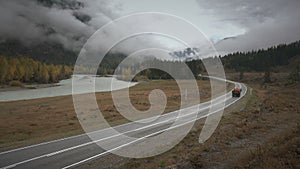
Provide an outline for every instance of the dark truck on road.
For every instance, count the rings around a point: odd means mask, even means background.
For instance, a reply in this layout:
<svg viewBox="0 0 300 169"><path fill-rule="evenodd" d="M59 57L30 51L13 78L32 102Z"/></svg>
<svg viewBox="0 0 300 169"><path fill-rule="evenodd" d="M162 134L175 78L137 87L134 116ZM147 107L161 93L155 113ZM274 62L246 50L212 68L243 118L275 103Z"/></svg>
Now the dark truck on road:
<svg viewBox="0 0 300 169"><path fill-rule="evenodd" d="M232 91L232 97L240 97L242 89L240 88L234 88Z"/></svg>

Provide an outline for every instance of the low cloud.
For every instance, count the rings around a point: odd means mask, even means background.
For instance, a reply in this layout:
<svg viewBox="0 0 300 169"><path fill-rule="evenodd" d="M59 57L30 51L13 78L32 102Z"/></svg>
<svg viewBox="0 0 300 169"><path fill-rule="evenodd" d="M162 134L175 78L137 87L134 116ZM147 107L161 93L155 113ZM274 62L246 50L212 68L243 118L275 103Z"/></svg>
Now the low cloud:
<svg viewBox="0 0 300 169"><path fill-rule="evenodd" d="M117 5L104 0L91 1L67 0L58 1L48 0L10 0L8 1L0 1L0 20L1 24L0 31L0 36L1 40L11 39L15 39L19 40L25 44L28 45L45 42L53 42L61 44L66 48L72 50L79 50L90 35L92 35L97 29L118 16L117 9Z"/></svg>
<svg viewBox="0 0 300 169"><path fill-rule="evenodd" d="M296 0L245 0L247 1L233 0L229 1L215 0L208 1L198 0L199 5L204 8L209 14L214 16L220 23L225 22L236 25L245 30L245 33L234 38L227 39L222 41L216 45L217 50L222 53L226 53L238 51L247 51L265 48L283 43L289 43L295 41L300 40L300 14L299 9L300 5L300 1Z"/></svg>
<svg viewBox="0 0 300 169"><path fill-rule="evenodd" d="M81 0L63 0L59 1L53 0L9 0L5 1L0 1L0 20L1 24L0 31L0 42L7 39L16 39L27 45L36 44L46 42L52 42L61 44L67 49L78 51L86 41L93 33L104 25L121 16L122 9L122 5L117 1L97 0L93 1ZM195 0L199 3L200 11L214 20L214 25L221 29L223 23L230 24L243 30L245 33L234 38L221 41L215 46L220 53L227 53L237 51L246 51L265 48L282 43L289 43L300 39L300 14L299 10L300 4L300 0L246 0L242 1L238 0L232 0L228 1L220 0L213 0L209 1L203 0ZM156 37L152 38L146 37L136 37L126 43L118 45L117 49L129 53L144 46L156 46L168 44L168 42ZM133 20L131 24L133 29L140 27L150 27L156 24L157 18L150 20L143 21ZM127 31L121 27L116 30L121 35ZM168 28L169 31L183 28Z"/></svg>

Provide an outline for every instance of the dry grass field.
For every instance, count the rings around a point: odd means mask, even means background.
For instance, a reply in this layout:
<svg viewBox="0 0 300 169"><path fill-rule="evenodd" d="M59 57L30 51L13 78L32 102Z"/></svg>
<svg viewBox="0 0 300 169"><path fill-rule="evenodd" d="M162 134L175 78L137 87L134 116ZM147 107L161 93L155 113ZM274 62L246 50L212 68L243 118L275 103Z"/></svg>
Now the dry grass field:
<svg viewBox="0 0 300 169"><path fill-rule="evenodd" d="M263 74L257 73L245 73L243 81L248 84L248 93L242 100L226 109L223 117L217 129L210 139L203 144L199 144L198 140L204 121L202 120L196 122L194 127L187 137L171 150L163 154L154 157L141 159L128 159L111 155L103 157L97 160L78 167L79 168L119 168L126 169L133 168L148 169L157 168L191 169L204 168L253 168L272 169L277 168L281 169L290 168L300 168L300 143L300 124L299 126L300 112L299 92L300 83L286 85L286 81L288 74L282 73L272 74L272 83L268 84L263 84ZM232 79L238 81L238 74L227 74Z"/></svg>
<svg viewBox="0 0 300 169"><path fill-rule="evenodd" d="M64 96L60 97L46 98L22 101L4 102L0 103L0 138L1 136L0 147L1 151L42 142L61 138L83 133L83 131L78 121L73 105L72 96ZM132 103L137 109L142 110L148 109L150 105L148 99L149 93L154 89L160 89L164 91L168 99L167 106L164 112L170 112L179 108L181 99L177 84L171 80L163 80L157 81L143 82L131 88L130 89L130 98ZM114 107L110 91L109 92L97 93L96 96L100 110L111 125L118 125L129 121L122 117ZM198 80L198 84L201 97L201 101L209 100L210 94L210 85L209 81L203 80ZM232 84L228 89L232 88Z"/></svg>

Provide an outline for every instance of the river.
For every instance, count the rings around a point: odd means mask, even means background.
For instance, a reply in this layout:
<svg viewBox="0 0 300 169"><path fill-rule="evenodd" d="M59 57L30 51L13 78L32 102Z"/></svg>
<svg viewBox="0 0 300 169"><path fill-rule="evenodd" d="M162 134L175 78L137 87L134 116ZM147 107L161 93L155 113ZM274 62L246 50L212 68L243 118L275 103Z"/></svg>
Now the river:
<svg viewBox="0 0 300 169"><path fill-rule="evenodd" d="M72 77L71 79L63 80L58 83L57 82L57 86L51 87L32 89L28 89L12 91L4 91L0 92L0 102L23 100L52 97L70 95L72 94L72 79L73 81ZM79 85L82 90L81 89L80 93L88 93L89 91L90 90L86 90L90 85L95 84L95 88L95 92L100 92L117 90L130 87L138 83L131 82L127 82L118 80L112 77L94 77L86 76L80 75L82 76L74 76L74 82L75 82L78 87ZM95 78L95 83L93 83L93 82Z"/></svg>

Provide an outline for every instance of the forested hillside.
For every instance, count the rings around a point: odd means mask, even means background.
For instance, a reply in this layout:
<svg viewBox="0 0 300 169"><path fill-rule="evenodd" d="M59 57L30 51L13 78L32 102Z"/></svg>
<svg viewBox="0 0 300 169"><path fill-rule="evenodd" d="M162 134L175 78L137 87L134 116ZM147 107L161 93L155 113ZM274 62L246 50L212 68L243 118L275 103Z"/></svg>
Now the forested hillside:
<svg viewBox="0 0 300 169"><path fill-rule="evenodd" d="M240 72L250 71L257 72L270 72L276 70L277 71L281 71L279 67L282 66L286 66L286 68L291 61L292 63L291 59L300 56L300 41L299 41L286 45L284 44L269 48L269 49L242 53L240 52L229 54L223 57L219 56L224 66L225 70L234 70ZM148 69L150 70L145 70L140 73L139 72L139 76L145 76L149 79L165 79L172 78L167 73L159 70ZM195 76L197 76L201 73L205 73L205 68L203 64L203 60L189 60L184 62L187 64ZM170 61L163 61L156 59L143 63L144 66L147 65L151 67L151 65L157 65L161 64L166 66L164 67L171 67L179 63L178 62ZM295 58L294 61L299 62L292 65L295 65L286 69L291 73L291 77L299 82L299 72L300 66L299 59ZM118 70L125 72L133 72L137 69L138 65L136 65L129 67L123 67L124 70ZM215 56L216 57L205 58L206 62L210 62L214 63L217 58L219 57Z"/></svg>
<svg viewBox="0 0 300 169"><path fill-rule="evenodd" d="M76 52L64 49L62 45L56 44L45 43L31 46L29 47L17 41L11 40L0 43L0 56L5 56L11 58L19 58L25 56L32 59L46 64L74 66L77 58L78 53ZM112 74L117 67L120 62L127 56L123 54L116 52L111 52L106 55L102 61L99 69L97 74Z"/></svg>
<svg viewBox="0 0 300 169"><path fill-rule="evenodd" d="M26 83L50 83L57 82L62 79L69 78L72 73L72 68L75 63L77 57L75 53L70 51L65 50L62 46L50 44L44 44L34 48L27 47L15 41L10 41L0 44L0 56L6 56L4 57L0 57L0 84L7 84L11 81L18 81ZM279 66L283 66L288 65L292 58L299 57L300 55L300 41L299 41L286 45L279 45L268 49L249 52L239 52L220 57L225 69L228 70L234 70L239 72L252 71L264 72L269 71ZM106 55L101 63L97 72L98 75L106 75L113 74L119 64L126 56L125 54L114 52L116 53L111 52ZM157 59L151 59L139 64L124 66L117 70L117 73L122 74L131 74L143 67L150 67L154 65L166 65L166 67L178 67L179 61L164 61ZM148 69L139 73L138 76L143 76L149 79L167 79L171 78L169 74L160 70ZM188 60L184 62L187 64L195 76L206 71L203 64L203 60ZM298 80L300 63L295 63L296 66L289 68L289 71L293 73L292 77ZM206 61L213 61L219 57L206 58ZM83 67L83 72L90 72L89 67ZM178 71L178 74L182 71L178 70L171 70L174 72ZM298 58L293 62L299 62ZM22 56L29 56L28 58Z"/></svg>
<svg viewBox="0 0 300 169"><path fill-rule="evenodd" d="M237 71L264 71L268 69L273 68L277 66L281 66L288 65L291 58L296 56L300 54L300 41L298 41L288 45L284 44L264 50L261 50L249 52L239 52L231 54L225 55L227 56L222 57L222 61L226 69L233 69Z"/></svg>
<svg viewBox="0 0 300 169"><path fill-rule="evenodd" d="M5 41L0 43L0 54L1 56L5 56L15 58L26 56L35 60L38 61L49 64L53 64L57 65L61 64L70 65L74 65L75 62L77 57L77 53L69 50L64 49L62 45L51 43L44 43L28 46L27 46L16 40L7 40Z"/></svg>

